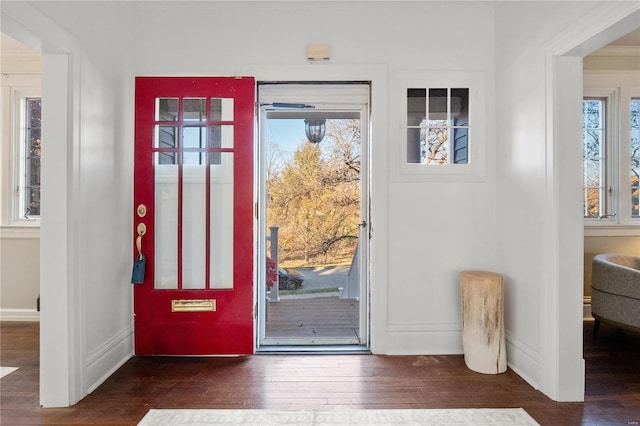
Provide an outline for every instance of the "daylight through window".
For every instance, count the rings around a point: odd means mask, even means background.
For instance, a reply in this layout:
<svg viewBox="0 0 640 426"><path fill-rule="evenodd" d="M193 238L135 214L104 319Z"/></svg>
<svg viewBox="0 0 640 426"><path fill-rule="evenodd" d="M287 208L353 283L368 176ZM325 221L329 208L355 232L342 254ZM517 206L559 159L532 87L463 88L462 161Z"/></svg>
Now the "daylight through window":
<svg viewBox="0 0 640 426"><path fill-rule="evenodd" d="M430 164L469 164L469 88L407 88L407 163Z"/></svg>
<svg viewBox="0 0 640 426"><path fill-rule="evenodd" d="M24 154L24 190L22 195L23 201L24 218L36 217L40 217L41 149L42 144L41 133L41 98L26 98L24 110L23 144Z"/></svg>
<svg viewBox="0 0 640 426"><path fill-rule="evenodd" d="M630 104L630 133L631 165L631 214L633 218L640 218L640 140L640 98L632 98Z"/></svg>
<svg viewBox="0 0 640 426"><path fill-rule="evenodd" d="M583 203L584 217L589 218L596 218L605 213L605 159L605 100L601 99L585 99L583 102L583 182L584 194Z"/></svg>

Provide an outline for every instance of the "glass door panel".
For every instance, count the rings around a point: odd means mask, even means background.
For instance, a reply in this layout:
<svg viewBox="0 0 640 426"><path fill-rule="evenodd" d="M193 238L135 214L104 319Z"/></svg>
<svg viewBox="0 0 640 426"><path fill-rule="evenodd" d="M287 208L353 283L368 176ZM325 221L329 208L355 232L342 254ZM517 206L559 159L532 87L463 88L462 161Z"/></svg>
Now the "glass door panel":
<svg viewBox="0 0 640 426"><path fill-rule="evenodd" d="M229 208L234 198L234 192L233 177L234 173L232 153L213 153L217 161L210 165L210 280L211 288L222 289L233 288L233 271L231 267L234 259L233 240L233 233L234 223L233 210Z"/></svg>
<svg viewBox="0 0 640 426"><path fill-rule="evenodd" d="M178 249L178 235L177 231L178 217L178 165L162 164L157 163L155 167L155 244L154 248L155 260L155 277L154 288L159 289L176 289L178 281L178 260L176 256ZM154 158L158 161L166 161L168 157L160 153Z"/></svg>
<svg viewBox="0 0 640 426"><path fill-rule="evenodd" d="M184 164L183 168L182 191L182 250L181 254L182 260L182 289L204 289L206 285L206 205L207 188L206 183L206 165ZM187 153L192 155L197 153Z"/></svg>

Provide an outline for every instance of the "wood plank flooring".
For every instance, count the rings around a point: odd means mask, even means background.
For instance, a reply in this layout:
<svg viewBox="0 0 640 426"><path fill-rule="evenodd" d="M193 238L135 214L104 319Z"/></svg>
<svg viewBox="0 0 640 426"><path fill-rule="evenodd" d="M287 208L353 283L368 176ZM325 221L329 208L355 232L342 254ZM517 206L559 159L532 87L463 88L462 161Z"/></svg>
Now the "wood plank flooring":
<svg viewBox="0 0 640 426"><path fill-rule="evenodd" d="M267 304L267 317L265 337L277 345L279 341L297 339L315 343L332 343L339 342L343 344L360 344L359 327L359 301L352 299L340 299L336 297L329 298L289 299Z"/></svg>
<svg viewBox="0 0 640 426"><path fill-rule="evenodd" d="M19 366L19 370L0 380L0 425L136 425L150 408L264 408L287 409L380 408L497 408L522 407L542 425L628 425L640 422L640 335L616 330L603 324L596 342L591 337L592 323L585 323L586 397L585 403L556 403L534 389L511 370L499 375L483 375L466 369L462 356L300 355L260 355L232 358L189 358L137 357L130 360L95 391L72 408L44 409L39 407L38 384L38 340L39 327L37 323L3 322L0 326L0 365Z"/></svg>

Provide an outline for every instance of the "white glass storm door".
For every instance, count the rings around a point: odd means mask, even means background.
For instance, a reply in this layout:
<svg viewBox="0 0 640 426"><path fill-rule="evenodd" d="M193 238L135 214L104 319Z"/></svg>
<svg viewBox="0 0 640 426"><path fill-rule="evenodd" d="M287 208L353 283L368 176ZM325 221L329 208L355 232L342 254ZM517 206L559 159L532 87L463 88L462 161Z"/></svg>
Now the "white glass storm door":
<svg viewBox="0 0 640 426"><path fill-rule="evenodd" d="M258 82L258 100L260 106L258 156L259 160L258 257L258 308L257 347L259 351L290 351L369 350L369 295L368 264L369 240L369 134L370 86L368 82L334 83L262 83Z"/></svg>

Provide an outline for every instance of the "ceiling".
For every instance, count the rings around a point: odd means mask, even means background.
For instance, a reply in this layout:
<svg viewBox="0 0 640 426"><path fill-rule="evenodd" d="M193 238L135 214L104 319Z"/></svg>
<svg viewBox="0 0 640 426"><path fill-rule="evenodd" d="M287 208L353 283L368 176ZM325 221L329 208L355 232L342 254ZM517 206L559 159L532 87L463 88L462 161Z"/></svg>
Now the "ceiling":
<svg viewBox="0 0 640 426"><path fill-rule="evenodd" d="M640 29L638 29L618 39L610 44L610 46L640 46Z"/></svg>
<svg viewBox="0 0 640 426"><path fill-rule="evenodd" d="M3 33L0 33L0 51L4 55L8 54L12 55L39 54L11 37Z"/></svg>

